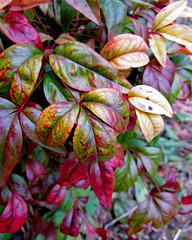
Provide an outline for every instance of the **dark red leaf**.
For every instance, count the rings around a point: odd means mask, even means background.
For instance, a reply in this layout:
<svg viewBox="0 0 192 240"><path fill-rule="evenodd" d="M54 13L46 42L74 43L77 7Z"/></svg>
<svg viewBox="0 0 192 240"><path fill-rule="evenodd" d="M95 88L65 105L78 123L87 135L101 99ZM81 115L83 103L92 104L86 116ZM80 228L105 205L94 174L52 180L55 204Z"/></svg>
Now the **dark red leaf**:
<svg viewBox="0 0 192 240"><path fill-rule="evenodd" d="M129 115L130 113L129 118L129 122L127 128L129 130L133 129L135 127L136 123L136 114L132 105L129 103L129 112L130 110Z"/></svg>
<svg viewBox="0 0 192 240"><path fill-rule="evenodd" d="M28 180L29 178L30 183L34 183L32 182L40 180L44 178L46 174L46 170L45 169L41 163L31 158L29 158L25 161L26 173Z"/></svg>
<svg viewBox="0 0 192 240"><path fill-rule="evenodd" d="M87 177L80 180L74 183L73 186L77 188L87 188L89 185L89 178L87 175Z"/></svg>
<svg viewBox="0 0 192 240"><path fill-rule="evenodd" d="M105 162L99 162L101 163L96 163L90 166L90 172L89 176L90 184L95 194L101 203L105 208L109 208L113 191L115 184L115 178L113 169Z"/></svg>
<svg viewBox="0 0 192 240"><path fill-rule="evenodd" d="M66 192L66 188L65 186L61 186L58 184L56 185L55 185L51 191L49 193L47 197L47 202L53 205L58 205L64 200Z"/></svg>
<svg viewBox="0 0 192 240"><path fill-rule="evenodd" d="M0 219L0 233L11 233L16 232L22 227L26 220L28 211L27 208L27 206L24 200L14 191L13 192L11 198L8 203L8 204L4 210Z"/></svg>
<svg viewBox="0 0 192 240"><path fill-rule="evenodd" d="M65 216L60 226L60 231L65 234L68 235L75 237L77 237L79 233L79 212L76 205L65 215Z"/></svg>
<svg viewBox="0 0 192 240"><path fill-rule="evenodd" d="M22 14L18 12L11 12L11 11L7 13L4 18L0 20L0 28L3 33L14 42L17 43L25 43L30 44L42 50L42 43L40 38L37 32L28 22L27 18Z"/></svg>
<svg viewBox="0 0 192 240"><path fill-rule="evenodd" d="M96 228L95 231L102 239L103 240L107 240L108 238L107 237L107 233L105 229L101 228Z"/></svg>
<svg viewBox="0 0 192 240"><path fill-rule="evenodd" d="M26 154L28 155L26 156L30 156L37 147L39 145L31 140L32 139L26 138L25 141L25 148L27 149L24 149Z"/></svg>
<svg viewBox="0 0 192 240"><path fill-rule="evenodd" d="M184 197L182 197L181 202L186 205L192 204L192 194Z"/></svg>
<svg viewBox="0 0 192 240"><path fill-rule="evenodd" d="M60 174L60 178L58 184L62 185L60 186L70 185L88 176L88 165L84 164L80 162L79 161L76 156L75 153L72 153L69 158L65 161L61 168Z"/></svg>
<svg viewBox="0 0 192 240"><path fill-rule="evenodd" d="M95 230L89 220L85 213L84 213L80 211L79 212L79 216L82 220L82 222L81 227L87 232L93 234L95 233Z"/></svg>
<svg viewBox="0 0 192 240"><path fill-rule="evenodd" d="M81 201L83 203L87 203L89 199L89 196L80 196L79 198L78 196L78 201Z"/></svg>
<svg viewBox="0 0 192 240"><path fill-rule="evenodd" d="M116 168L123 167L124 163L124 152L122 147L121 144L118 143L117 146L117 154L111 159L105 162L107 163L107 164L113 168Z"/></svg>

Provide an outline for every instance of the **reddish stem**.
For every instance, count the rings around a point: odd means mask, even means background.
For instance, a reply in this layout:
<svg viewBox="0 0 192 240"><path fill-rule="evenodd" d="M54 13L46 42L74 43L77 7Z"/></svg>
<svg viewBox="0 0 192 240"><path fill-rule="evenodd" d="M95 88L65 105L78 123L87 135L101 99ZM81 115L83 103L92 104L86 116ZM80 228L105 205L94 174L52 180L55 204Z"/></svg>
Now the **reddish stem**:
<svg viewBox="0 0 192 240"><path fill-rule="evenodd" d="M48 33L45 26L40 19L37 14L34 8L32 8L33 12L35 15L35 16L43 28L46 34L48 35Z"/></svg>

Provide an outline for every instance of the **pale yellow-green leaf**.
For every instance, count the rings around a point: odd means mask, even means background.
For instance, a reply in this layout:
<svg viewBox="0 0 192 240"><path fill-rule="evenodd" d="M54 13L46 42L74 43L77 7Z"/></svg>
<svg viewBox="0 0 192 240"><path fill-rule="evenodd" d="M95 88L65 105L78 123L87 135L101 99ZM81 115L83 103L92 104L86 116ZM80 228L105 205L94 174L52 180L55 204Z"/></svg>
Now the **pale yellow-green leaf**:
<svg viewBox="0 0 192 240"><path fill-rule="evenodd" d="M39 7L45 16L47 15L49 4L40 4Z"/></svg>
<svg viewBox="0 0 192 240"><path fill-rule="evenodd" d="M186 6L184 10L179 16L180 17L187 18L191 18L192 16L192 8L187 6Z"/></svg>
<svg viewBox="0 0 192 240"><path fill-rule="evenodd" d="M41 32L38 33L42 42L50 40L53 40L53 36L52 38L51 36Z"/></svg>
<svg viewBox="0 0 192 240"><path fill-rule="evenodd" d="M67 33L64 33L60 35L55 41L55 43L61 45L67 42L72 41L76 41L72 36Z"/></svg>
<svg viewBox="0 0 192 240"><path fill-rule="evenodd" d="M153 53L160 64L165 68L166 66L166 42L165 40L161 35L157 34L150 34L149 44Z"/></svg>
<svg viewBox="0 0 192 240"><path fill-rule="evenodd" d="M145 85L138 85L134 87L128 92L128 99L131 104L136 108L142 111L154 114L163 114L169 117L173 117L173 111L169 103L165 97L158 91L152 87Z"/></svg>
<svg viewBox="0 0 192 240"><path fill-rule="evenodd" d="M187 4L187 1L185 0L181 0L183 1L178 1L168 5L168 6L163 8L156 16L155 18L152 26L152 30L157 30L165 26L166 26L176 20L183 11L185 8Z"/></svg>
<svg viewBox="0 0 192 240"><path fill-rule="evenodd" d="M141 130L142 131L144 136L148 142L149 142L162 131L164 126L164 122L161 116L157 114L154 114L146 113L137 109L135 109L136 114L138 119Z"/></svg>
<svg viewBox="0 0 192 240"><path fill-rule="evenodd" d="M184 45L188 46L192 46L192 29L189 27L185 25L181 24L175 24L165 27L158 31L162 35L167 39L178 43Z"/></svg>
<svg viewBox="0 0 192 240"><path fill-rule="evenodd" d="M121 34L112 38L102 49L100 54L112 64L116 69L120 70L124 70L136 67L140 67L145 65L149 62L149 58L147 54L148 48L146 42L140 37L136 35L127 33L128 34Z"/></svg>

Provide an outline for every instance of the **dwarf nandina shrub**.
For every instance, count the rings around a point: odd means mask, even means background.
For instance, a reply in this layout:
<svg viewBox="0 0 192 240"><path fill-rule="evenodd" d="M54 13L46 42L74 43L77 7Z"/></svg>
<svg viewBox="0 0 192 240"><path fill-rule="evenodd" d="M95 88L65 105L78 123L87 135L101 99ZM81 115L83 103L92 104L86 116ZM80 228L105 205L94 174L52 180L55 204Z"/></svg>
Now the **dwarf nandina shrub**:
<svg viewBox="0 0 192 240"><path fill-rule="evenodd" d="M68 235L76 237L82 233L92 234L94 239L107 239L107 230L99 226L93 227L90 221L91 215L86 204L98 204L93 195L95 194L100 203L106 208L110 207L113 193L127 191L140 183L147 193L139 202L135 200L127 215L129 224L125 231L130 239L150 222L156 228L160 228L171 221L178 211L178 201L176 195L180 188L173 170L168 168L169 175L168 179L159 179L158 167L162 157L162 151L158 139L164 127L164 120L162 116L173 117L172 104L176 98L184 100L190 96L190 55L192 55L192 30L188 24L187 19L192 16L192 11L185 0L174 2L167 0L136 1L130 0L85 0L81 1L69 0L41 0L31 1L4 0L0 2L0 53L0 201L2 214L0 220L0 233L13 233L20 230L29 231L31 223L31 239L35 239L38 232L46 239L56 239L56 226L63 240ZM46 230L39 227L45 225L40 213L49 215L53 222L47 222Z"/></svg>

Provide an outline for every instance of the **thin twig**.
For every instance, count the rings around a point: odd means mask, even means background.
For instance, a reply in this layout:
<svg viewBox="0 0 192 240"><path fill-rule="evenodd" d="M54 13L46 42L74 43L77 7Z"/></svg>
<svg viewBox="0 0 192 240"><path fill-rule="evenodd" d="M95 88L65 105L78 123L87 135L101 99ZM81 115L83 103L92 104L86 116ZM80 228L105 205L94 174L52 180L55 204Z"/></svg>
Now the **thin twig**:
<svg viewBox="0 0 192 240"><path fill-rule="evenodd" d="M37 14L34 8L32 8L33 12L35 15L35 16L43 28L46 34L48 35L48 33L45 26L40 19Z"/></svg>
<svg viewBox="0 0 192 240"><path fill-rule="evenodd" d="M112 225L113 225L120 220L126 217L130 214L132 213L130 212L134 212L136 210L137 206L136 206L132 208L120 216L109 223L105 225L104 229L106 230L107 229Z"/></svg>

